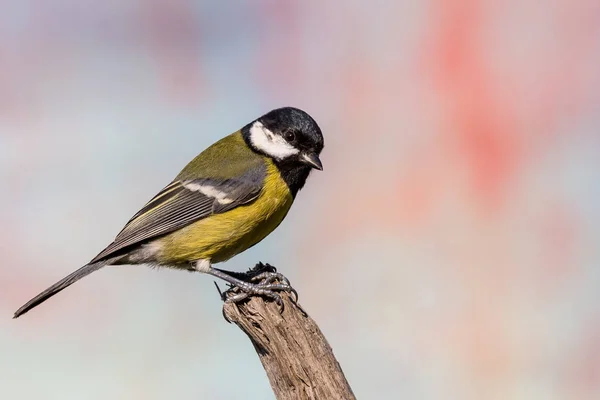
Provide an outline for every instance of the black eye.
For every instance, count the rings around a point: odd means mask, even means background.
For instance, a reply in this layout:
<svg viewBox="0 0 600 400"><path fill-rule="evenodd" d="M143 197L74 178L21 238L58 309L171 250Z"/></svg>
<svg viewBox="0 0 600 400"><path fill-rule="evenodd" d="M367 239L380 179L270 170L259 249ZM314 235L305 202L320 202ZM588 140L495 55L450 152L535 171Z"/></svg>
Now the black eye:
<svg viewBox="0 0 600 400"><path fill-rule="evenodd" d="M285 131L283 135L286 141L291 142L292 142L295 140L296 136L294 131Z"/></svg>

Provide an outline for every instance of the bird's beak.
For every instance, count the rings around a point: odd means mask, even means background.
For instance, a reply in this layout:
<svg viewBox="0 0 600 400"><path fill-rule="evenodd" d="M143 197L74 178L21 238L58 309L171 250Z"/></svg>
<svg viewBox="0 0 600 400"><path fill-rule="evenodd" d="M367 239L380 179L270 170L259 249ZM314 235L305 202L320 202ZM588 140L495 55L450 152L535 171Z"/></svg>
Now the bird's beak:
<svg viewBox="0 0 600 400"><path fill-rule="evenodd" d="M301 161L311 167L319 170L323 170L322 162L321 161L316 153L302 153L301 157Z"/></svg>

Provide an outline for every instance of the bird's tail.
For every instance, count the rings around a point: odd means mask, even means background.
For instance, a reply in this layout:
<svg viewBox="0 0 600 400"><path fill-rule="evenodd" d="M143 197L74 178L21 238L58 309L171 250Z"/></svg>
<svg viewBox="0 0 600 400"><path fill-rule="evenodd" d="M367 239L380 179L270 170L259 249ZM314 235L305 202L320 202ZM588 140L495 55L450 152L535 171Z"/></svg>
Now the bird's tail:
<svg viewBox="0 0 600 400"><path fill-rule="evenodd" d="M111 263L112 260L105 260L85 265L48 288L30 300L15 312L13 318L17 318L45 301L82 278L90 274Z"/></svg>

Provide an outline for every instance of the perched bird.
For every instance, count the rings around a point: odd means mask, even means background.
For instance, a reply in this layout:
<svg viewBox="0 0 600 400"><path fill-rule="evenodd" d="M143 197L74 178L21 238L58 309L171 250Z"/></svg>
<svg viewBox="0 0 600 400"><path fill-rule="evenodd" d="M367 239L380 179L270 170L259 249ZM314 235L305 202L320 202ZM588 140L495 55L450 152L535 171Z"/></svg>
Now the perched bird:
<svg viewBox="0 0 600 400"><path fill-rule="evenodd" d="M18 317L89 274L109 265L142 264L203 272L218 277L239 288L246 294L273 295L273 290L288 290L288 285L273 285L271 281L255 283L241 278L242 274L213 268L212 264L223 262L260 242L280 224L288 212L298 192L303 186L312 169L323 170L319 157L324 145L321 130L311 116L299 109L287 107L273 110L248 124L238 131L214 143L190 162L172 181L131 218L113 242L87 264L40 293L16 311L13 318Z"/></svg>

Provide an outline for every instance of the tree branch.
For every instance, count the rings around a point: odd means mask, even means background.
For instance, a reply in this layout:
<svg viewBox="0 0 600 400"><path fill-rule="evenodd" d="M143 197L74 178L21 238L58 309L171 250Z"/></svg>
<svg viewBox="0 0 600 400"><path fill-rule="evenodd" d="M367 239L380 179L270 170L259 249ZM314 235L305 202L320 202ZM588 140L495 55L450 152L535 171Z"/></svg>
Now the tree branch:
<svg viewBox="0 0 600 400"><path fill-rule="evenodd" d="M287 293L281 294L285 306L282 315L275 303L256 296L238 304L224 303L223 310L225 317L239 326L250 339L261 361L269 379L276 398L280 400L304 399L353 400L355 397L327 341L316 324L299 306L293 303Z"/></svg>

